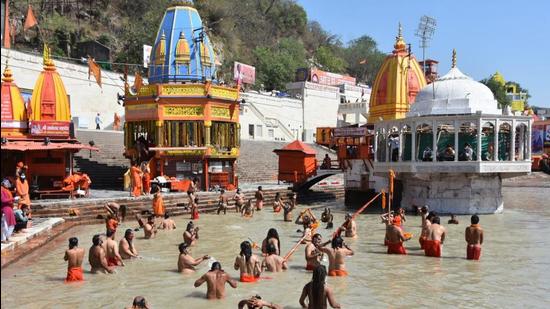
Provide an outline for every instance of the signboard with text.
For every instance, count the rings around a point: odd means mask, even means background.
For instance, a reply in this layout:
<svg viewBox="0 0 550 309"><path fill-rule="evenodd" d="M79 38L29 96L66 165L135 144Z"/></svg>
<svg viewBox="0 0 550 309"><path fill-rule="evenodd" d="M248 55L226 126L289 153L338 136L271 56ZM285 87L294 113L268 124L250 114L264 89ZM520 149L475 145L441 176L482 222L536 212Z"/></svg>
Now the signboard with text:
<svg viewBox="0 0 550 309"><path fill-rule="evenodd" d="M30 134L34 136L69 136L70 132L70 121L31 121L29 126L30 130Z"/></svg>
<svg viewBox="0 0 550 309"><path fill-rule="evenodd" d="M235 61L234 66L234 81L235 81L246 84L254 84L255 82L255 67L241 63Z"/></svg>
<svg viewBox="0 0 550 309"><path fill-rule="evenodd" d="M344 127L340 128L335 128L333 133L333 137L363 137L367 135L368 131L366 127Z"/></svg>
<svg viewBox="0 0 550 309"><path fill-rule="evenodd" d="M315 68L312 68L310 72L310 78L311 82L326 85L333 86L342 85L340 84L356 85L356 78L349 76L328 72L323 71Z"/></svg>

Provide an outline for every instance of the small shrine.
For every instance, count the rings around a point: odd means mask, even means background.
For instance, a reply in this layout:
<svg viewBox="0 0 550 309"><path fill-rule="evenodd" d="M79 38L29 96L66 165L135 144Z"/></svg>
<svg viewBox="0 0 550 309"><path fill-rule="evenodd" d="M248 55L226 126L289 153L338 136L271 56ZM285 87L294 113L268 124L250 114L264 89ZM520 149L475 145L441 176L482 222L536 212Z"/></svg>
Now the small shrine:
<svg viewBox="0 0 550 309"><path fill-rule="evenodd" d="M306 144L296 139L295 141L280 149L273 150L278 156L279 158L278 181L285 181L296 184L304 182L309 178L316 175L317 169L316 151Z"/></svg>

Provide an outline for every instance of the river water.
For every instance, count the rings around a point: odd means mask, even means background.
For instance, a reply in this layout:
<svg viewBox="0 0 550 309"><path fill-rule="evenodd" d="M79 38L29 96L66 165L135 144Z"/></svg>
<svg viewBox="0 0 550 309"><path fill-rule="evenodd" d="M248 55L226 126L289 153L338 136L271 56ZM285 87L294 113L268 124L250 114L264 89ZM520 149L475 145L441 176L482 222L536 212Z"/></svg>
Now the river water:
<svg viewBox="0 0 550 309"><path fill-rule="evenodd" d="M458 306L464 308L548 308L550 300L550 209L548 201L550 188L504 188L505 208L504 214L481 216L481 223L485 230L485 241L480 262L465 260L464 228L469 224L469 216L459 216L460 225L445 225L449 230L441 259L424 257L417 240L420 229L420 217L409 216L404 229L414 234L413 240L406 243L409 256L386 255L383 244L384 228L376 214L363 215L358 218L359 238L346 241L357 253L346 260L350 276L341 278L328 277L328 284L333 287L337 300L344 308L389 307L443 307ZM237 289L227 288L227 298L220 301L209 301L204 298L206 287L194 288L193 283L209 268L205 261L194 275L182 275L176 272L178 252L177 246L182 240L182 232L189 219L177 216L178 229L174 231L163 231L153 240L140 239L143 233L137 233L135 244L144 258L128 262L113 275L91 274L85 257L85 283L63 284L66 268L63 255L69 237L77 236L87 253L93 234L104 231L103 225L77 227L2 271L1 278L1 304L3 308L123 308L130 305L134 296L143 295L154 308L235 308L239 300L257 294L286 308L300 308L298 301L303 286L311 279L311 274L303 270L305 263L303 246L293 255L288 272L277 274L263 274L273 278L254 283L239 283ZM198 224L201 228L200 239L191 254L196 257L208 254L220 261L224 269L235 278L239 273L232 268L241 241L251 238L260 243L270 227L278 228L281 240L281 251L286 253L299 238L298 225L282 222L282 216L265 209L250 220L243 220L233 212L226 215L202 214ZM332 202L318 205L337 207L335 225L343 221L344 212L341 204ZM133 221L119 227L118 238L127 227L136 227ZM322 228L320 231L326 239L333 231ZM448 216L441 219L446 223Z"/></svg>

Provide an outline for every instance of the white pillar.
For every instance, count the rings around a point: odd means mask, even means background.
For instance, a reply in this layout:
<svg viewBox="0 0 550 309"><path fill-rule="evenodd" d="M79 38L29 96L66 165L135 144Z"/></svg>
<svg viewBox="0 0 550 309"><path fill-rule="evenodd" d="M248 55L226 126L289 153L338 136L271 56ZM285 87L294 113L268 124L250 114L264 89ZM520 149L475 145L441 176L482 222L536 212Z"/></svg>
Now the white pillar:
<svg viewBox="0 0 550 309"><path fill-rule="evenodd" d="M458 136L459 128L459 122L456 120L454 120L454 125L453 123L454 129L454 146L455 152L454 161L456 162L458 161L459 153L459 134Z"/></svg>
<svg viewBox="0 0 550 309"><path fill-rule="evenodd" d="M374 162L378 162L378 137L379 135L377 131L375 129L373 150L374 154Z"/></svg>
<svg viewBox="0 0 550 309"><path fill-rule="evenodd" d="M399 140L398 157L398 162L400 162L402 161L402 157L404 145L405 144L403 138L403 128L401 125L403 124L400 124L399 135Z"/></svg>
<svg viewBox="0 0 550 309"><path fill-rule="evenodd" d="M411 132L411 139L412 137L411 144L411 160L412 162L416 162L417 161L416 154L416 123L414 122L412 123Z"/></svg>
<svg viewBox="0 0 550 309"><path fill-rule="evenodd" d="M498 117L495 122L494 137L494 162L499 161L499 155L498 157L499 151L499 127L500 123Z"/></svg>
<svg viewBox="0 0 550 309"><path fill-rule="evenodd" d="M482 144L482 120L480 117L477 122L477 159L476 159L478 162L481 161L482 156L481 155L482 147L481 142Z"/></svg>
<svg viewBox="0 0 550 309"><path fill-rule="evenodd" d="M526 160L525 159L525 126L521 125L520 124L519 137L519 144L518 157L520 161Z"/></svg>
<svg viewBox="0 0 550 309"><path fill-rule="evenodd" d="M516 126L516 121L514 118L512 121L511 136L510 155L510 159L511 161L515 161L515 144Z"/></svg>
<svg viewBox="0 0 550 309"><path fill-rule="evenodd" d="M437 124L436 120L433 120L432 123L432 150L433 148L432 155L432 161L435 162L437 161L437 156L438 152L437 147L437 136L438 132L437 128Z"/></svg>
<svg viewBox="0 0 550 309"><path fill-rule="evenodd" d="M532 122L534 122L530 119L529 118L528 123L526 135L527 141L527 155L526 160L530 161L531 160L532 150Z"/></svg>

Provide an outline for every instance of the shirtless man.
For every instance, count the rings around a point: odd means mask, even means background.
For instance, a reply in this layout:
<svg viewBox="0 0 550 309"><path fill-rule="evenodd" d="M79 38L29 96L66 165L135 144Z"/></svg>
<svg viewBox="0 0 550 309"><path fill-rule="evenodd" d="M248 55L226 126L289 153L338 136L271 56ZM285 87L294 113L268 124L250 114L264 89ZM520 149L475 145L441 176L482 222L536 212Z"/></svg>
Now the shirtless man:
<svg viewBox="0 0 550 309"><path fill-rule="evenodd" d="M99 235L93 235L93 244L89 251L89 263L91 267L91 272L94 273L101 272L106 273L104 272L113 273L115 268L108 266L105 251L102 246L102 241Z"/></svg>
<svg viewBox="0 0 550 309"><path fill-rule="evenodd" d="M308 243L305 248L306 270L310 271L314 270L316 266L320 265L322 259L323 253L317 248L321 245L322 239L322 235L318 234L313 235L311 243Z"/></svg>
<svg viewBox="0 0 550 309"><path fill-rule="evenodd" d="M64 282L69 282L82 281L84 280L83 275L82 264L85 252L83 248L78 248L78 239L75 237L71 237L69 240L69 249L65 250L64 260L68 262L67 276Z"/></svg>
<svg viewBox="0 0 550 309"><path fill-rule="evenodd" d="M256 210L262 210L263 206L264 199L264 195L262 190L262 186L259 186L257 191L255 192L256 206Z"/></svg>
<svg viewBox="0 0 550 309"><path fill-rule="evenodd" d="M257 295L247 299L241 300L238 304L238 309L244 309L246 305L246 309L260 309L266 307L266 308L277 309L281 309L283 308L279 305L262 300L262 298L258 295Z"/></svg>
<svg viewBox="0 0 550 309"><path fill-rule="evenodd" d="M252 247L250 242L246 241L243 241L240 246L241 250L239 254L236 258L234 264L234 270L240 270L240 282L256 282L261 274L261 264L259 259L256 255L252 254Z"/></svg>
<svg viewBox="0 0 550 309"><path fill-rule="evenodd" d="M278 213L281 211L283 204L284 203L282 198L280 192L277 192L275 196L273 207L273 211L276 213Z"/></svg>
<svg viewBox="0 0 550 309"><path fill-rule="evenodd" d="M406 239L402 230L402 229L392 223L386 225L386 236L388 249L387 250L387 254L402 254L406 255L407 254L406 250L403 245L403 243Z"/></svg>
<svg viewBox="0 0 550 309"><path fill-rule="evenodd" d="M170 218L170 216L168 212L164 214L164 219L161 225L161 228L165 230L171 230L176 229L176 225L174 220Z"/></svg>
<svg viewBox="0 0 550 309"><path fill-rule="evenodd" d="M262 253L267 254L267 246L270 244L274 245L276 249L276 254L280 256L280 241L278 233L276 229L271 227L268 231L266 238L262 241L262 248L261 246Z"/></svg>
<svg viewBox="0 0 550 309"><path fill-rule="evenodd" d="M150 239L155 237L157 232L157 228L155 225L155 217L152 215L151 214L148 218L147 223L143 224L144 234L145 239Z"/></svg>
<svg viewBox="0 0 550 309"><path fill-rule="evenodd" d="M333 215L330 210L329 208L325 208L321 216L321 221L325 223L327 223L326 229L330 229L333 228Z"/></svg>
<svg viewBox="0 0 550 309"><path fill-rule="evenodd" d="M471 225L465 229L465 239L467 243L467 260L479 260L481 253L481 246L483 243L483 230L479 224L479 218L476 214L471 217Z"/></svg>
<svg viewBox="0 0 550 309"><path fill-rule="evenodd" d="M185 243L189 246L192 246L196 244L196 242L199 238L199 227L194 227L194 223L191 221L187 224L186 230L183 234L183 238Z"/></svg>
<svg viewBox="0 0 550 309"><path fill-rule="evenodd" d="M133 303L131 307L127 307L126 309L150 309L149 305L144 297L140 296L136 296L133 301Z"/></svg>
<svg viewBox="0 0 550 309"><path fill-rule="evenodd" d="M425 255L433 257L441 257L441 245L444 243L446 234L446 229L440 225L440 219L438 216L434 216L431 220L431 224L428 229L427 238L425 241Z"/></svg>
<svg viewBox="0 0 550 309"><path fill-rule="evenodd" d="M195 273L195 266L198 266L202 262L211 258L207 255L196 259L190 256L189 253L187 244L181 243L179 246L179 250L180 254L178 260L178 272L185 274Z"/></svg>
<svg viewBox="0 0 550 309"><path fill-rule="evenodd" d="M199 213L198 208L199 198L197 197L195 197L193 201L190 203L191 207L191 212L190 210L191 216L191 220L198 220L199 218Z"/></svg>
<svg viewBox="0 0 550 309"><path fill-rule="evenodd" d="M311 281L304 286L301 296L299 301L302 308L315 309L323 309L328 308L328 303L333 308L341 308L339 304L336 301L332 290L326 283L326 269L324 265L319 265L314 269L313 273L313 277ZM308 301L307 305L305 301L307 297Z"/></svg>
<svg viewBox="0 0 550 309"><path fill-rule="evenodd" d="M106 237L107 236L105 243L106 245L105 251L106 249L106 257L108 266L124 266L124 264L120 255L117 242L115 240L115 233L112 231L107 231Z"/></svg>
<svg viewBox="0 0 550 309"><path fill-rule="evenodd" d="M226 214L228 202L228 198L229 197L225 196L225 190L221 189L220 194L218 201L218 207L217 212L218 216L223 210L224 215Z"/></svg>
<svg viewBox="0 0 550 309"><path fill-rule="evenodd" d="M356 229L356 223L354 219L353 218L352 214L348 213L345 217L345 221L340 228L340 230L345 232L344 233L345 237L355 238L357 236Z"/></svg>
<svg viewBox="0 0 550 309"><path fill-rule="evenodd" d="M252 205L252 199L249 199L242 208L241 215L241 216L248 217L253 217L254 211L254 209Z"/></svg>
<svg viewBox="0 0 550 309"><path fill-rule="evenodd" d="M420 211L421 211L421 224L422 228L421 233L419 240L420 245L422 250L426 249L424 244L427 237L428 231L429 226L431 225L431 221L430 220L434 215L436 213L431 212L430 214L428 211L428 206L423 206Z"/></svg>
<svg viewBox="0 0 550 309"><path fill-rule="evenodd" d="M331 240L331 248L322 247L318 248L329 257L329 276L347 276L348 273L345 269L345 257L350 256L354 254L353 250L348 247L340 236L337 236Z"/></svg>
<svg viewBox="0 0 550 309"><path fill-rule="evenodd" d="M287 261L282 257L277 254L277 248L272 244L267 244L267 255L262 262L261 266L262 270L266 270L270 272L280 272L288 269Z"/></svg>
<svg viewBox="0 0 550 309"><path fill-rule="evenodd" d="M239 213L241 212L241 208L242 208L245 202L245 195L242 193L240 188L236 190L236 193L234 197L235 205L236 212Z"/></svg>
<svg viewBox="0 0 550 309"><path fill-rule="evenodd" d="M457 218L456 219L456 215L452 214L451 213L451 217L448 221L448 224L459 224L459 222Z"/></svg>
<svg viewBox="0 0 550 309"><path fill-rule="evenodd" d="M231 278L228 274L223 271L219 262L214 262L212 265L211 270L195 281L194 286L198 287L205 282L207 283L207 299L223 299L225 296L225 283L229 283L230 287L237 288L237 282Z"/></svg>
<svg viewBox="0 0 550 309"><path fill-rule="evenodd" d="M135 258L139 257L138 253L135 247L134 248L133 240L135 236L135 235L132 229L127 229L123 238L120 240L119 245L119 253L123 260L124 259L128 259Z"/></svg>

